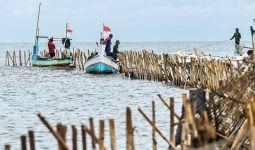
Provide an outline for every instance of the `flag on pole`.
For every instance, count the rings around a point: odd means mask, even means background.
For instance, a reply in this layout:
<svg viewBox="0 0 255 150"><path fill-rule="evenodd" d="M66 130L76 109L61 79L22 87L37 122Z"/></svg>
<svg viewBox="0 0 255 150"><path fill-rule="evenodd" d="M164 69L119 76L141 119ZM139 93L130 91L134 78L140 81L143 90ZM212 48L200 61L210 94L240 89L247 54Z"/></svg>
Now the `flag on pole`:
<svg viewBox="0 0 255 150"><path fill-rule="evenodd" d="M66 32L72 33L73 31L74 30L70 27L67 27L66 30Z"/></svg>
<svg viewBox="0 0 255 150"><path fill-rule="evenodd" d="M105 39L111 34L111 30L109 26L103 25L103 38Z"/></svg>
<svg viewBox="0 0 255 150"><path fill-rule="evenodd" d="M67 26L66 29L66 36L70 38L72 36L73 30L71 27Z"/></svg>

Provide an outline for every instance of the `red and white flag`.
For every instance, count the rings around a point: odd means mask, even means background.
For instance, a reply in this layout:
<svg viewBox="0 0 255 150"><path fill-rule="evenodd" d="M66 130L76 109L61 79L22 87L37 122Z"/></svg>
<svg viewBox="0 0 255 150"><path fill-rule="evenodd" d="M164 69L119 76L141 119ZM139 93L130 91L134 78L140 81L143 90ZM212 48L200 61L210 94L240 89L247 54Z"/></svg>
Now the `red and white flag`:
<svg viewBox="0 0 255 150"><path fill-rule="evenodd" d="M111 30L109 26L104 25L103 28L103 38L105 39L111 34Z"/></svg>
<svg viewBox="0 0 255 150"><path fill-rule="evenodd" d="M66 32L72 33L73 31L74 30L70 27L67 27L66 30Z"/></svg>

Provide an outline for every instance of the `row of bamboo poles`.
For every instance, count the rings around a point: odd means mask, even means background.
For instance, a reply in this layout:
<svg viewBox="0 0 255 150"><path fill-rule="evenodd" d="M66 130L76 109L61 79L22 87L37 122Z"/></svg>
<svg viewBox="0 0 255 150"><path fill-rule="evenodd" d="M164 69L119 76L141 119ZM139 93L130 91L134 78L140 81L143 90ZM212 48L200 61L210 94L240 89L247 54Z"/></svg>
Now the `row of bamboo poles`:
<svg viewBox="0 0 255 150"><path fill-rule="evenodd" d="M120 53L119 56L120 62L123 64L122 69L126 76L130 77L132 79L144 79L156 81L160 81L173 84L173 85L181 87L200 87L204 89L216 89L220 87L221 83L230 78L236 75L240 75L243 73L242 66L241 62L237 61L237 69L233 64L233 62L229 61L220 60L212 59L208 60L208 59L185 57L176 55L166 54L156 54L152 52L143 51L141 52L126 51L125 53Z"/></svg>
<svg viewBox="0 0 255 150"><path fill-rule="evenodd" d="M30 50L26 51L20 51L22 50L14 51L9 51L7 50L5 54L5 66L27 66L31 67L32 65L31 61L32 55L31 51ZM73 65L79 68L79 70L84 70L84 64L87 60L95 51L89 51L91 50L84 51L78 50L80 49L74 49L73 47L71 54L72 57L73 55ZM61 58L63 57L63 53L62 50L56 50L55 52L56 58ZM40 51L41 56L46 57L47 57L47 50L42 50L44 51Z"/></svg>

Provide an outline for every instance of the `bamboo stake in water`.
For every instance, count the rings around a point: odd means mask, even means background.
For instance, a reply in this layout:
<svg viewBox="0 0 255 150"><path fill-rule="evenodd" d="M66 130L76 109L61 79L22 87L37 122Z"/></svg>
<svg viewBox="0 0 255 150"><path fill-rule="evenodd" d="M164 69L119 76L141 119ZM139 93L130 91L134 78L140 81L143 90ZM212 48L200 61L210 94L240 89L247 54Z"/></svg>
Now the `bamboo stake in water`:
<svg viewBox="0 0 255 150"><path fill-rule="evenodd" d="M22 66L22 55L20 54L22 54L21 51L22 50L19 50L19 54L20 66Z"/></svg>
<svg viewBox="0 0 255 150"><path fill-rule="evenodd" d="M105 121L101 120L99 122L99 150L104 150L104 122Z"/></svg>
<svg viewBox="0 0 255 150"><path fill-rule="evenodd" d="M63 125L60 123L58 124L57 125L57 132L61 137L64 141L65 143L66 141L66 137L67 127ZM58 149L60 150L64 150L64 149L60 142L58 142Z"/></svg>
<svg viewBox="0 0 255 150"><path fill-rule="evenodd" d="M77 145L77 130L75 126L73 124L72 127L72 138L73 146L73 150L78 150Z"/></svg>
<svg viewBox="0 0 255 150"><path fill-rule="evenodd" d="M91 133L91 138L92 136L91 140L92 138L92 143L91 141L92 145L92 149L96 149L95 136L94 125L93 118L89 118L90 127Z"/></svg>
<svg viewBox="0 0 255 150"><path fill-rule="evenodd" d="M111 148L112 150L116 150L116 137L115 128L114 119L110 119L109 121L110 133L111 144Z"/></svg>
<svg viewBox="0 0 255 150"><path fill-rule="evenodd" d="M26 66L27 65L26 58L26 51L24 51L24 65Z"/></svg>
<svg viewBox="0 0 255 150"><path fill-rule="evenodd" d="M28 133L29 137L30 149L31 150L35 150L35 142L34 135L34 131L29 131Z"/></svg>
<svg viewBox="0 0 255 150"><path fill-rule="evenodd" d="M135 150L134 140L133 127L132 119L131 114L131 110L128 106L126 109L126 150Z"/></svg>
<svg viewBox="0 0 255 150"><path fill-rule="evenodd" d="M156 150L156 143L157 145L156 140L156 127L155 129L156 125L156 120L155 116L156 118L155 111L155 103L156 102L152 101L152 149L155 150Z"/></svg>
<svg viewBox="0 0 255 150"><path fill-rule="evenodd" d="M27 140L26 142L26 137L27 136L23 135L21 137L21 150L27 150L27 142L26 144Z"/></svg>
<svg viewBox="0 0 255 150"><path fill-rule="evenodd" d="M86 131L85 127L86 129L85 125L83 125L81 126L82 134L82 144L83 150L87 150L87 146L86 135Z"/></svg>
<svg viewBox="0 0 255 150"><path fill-rule="evenodd" d="M5 145L4 148L4 150L10 150L11 148L11 146L9 145Z"/></svg>
<svg viewBox="0 0 255 150"><path fill-rule="evenodd" d="M170 109L171 107L170 112L170 141L173 143L175 143L174 132L174 98L170 98Z"/></svg>

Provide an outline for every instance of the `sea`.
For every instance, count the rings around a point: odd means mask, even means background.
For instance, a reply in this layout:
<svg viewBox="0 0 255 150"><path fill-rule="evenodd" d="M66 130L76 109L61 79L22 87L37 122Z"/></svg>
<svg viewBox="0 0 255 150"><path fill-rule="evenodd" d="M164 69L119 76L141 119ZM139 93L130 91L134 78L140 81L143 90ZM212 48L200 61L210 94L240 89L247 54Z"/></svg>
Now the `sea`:
<svg viewBox="0 0 255 150"><path fill-rule="evenodd" d="M81 124L89 125L88 118L94 118L95 129L96 135L99 135L99 120L105 120L105 143L106 147L110 148L110 140L108 119L115 119L116 134L117 140L117 149L124 150L125 148L126 132L125 127L126 107L130 107L132 111L132 118L134 126L134 133L136 149L143 150L152 149L152 128L149 124L138 111L138 108L142 109L151 119L152 101L155 101L156 107L156 125L163 133L167 137L169 137L169 111L162 103L157 95L160 94L168 101L172 96L175 100L175 111L180 115L182 104L182 93L188 93L188 90L166 85L164 83L144 80L132 80L123 76L122 74L108 75L91 75L77 69L70 70L62 69L19 66L5 66L5 54L6 50L31 50L34 43L0 43L0 150L6 144L10 144L12 149L20 149L21 145L20 138L21 135L27 135L27 130L31 130L35 131L36 149L41 150L57 149L57 142L53 136L37 117L37 113L42 113L53 127L60 122L68 126L67 136L68 144L71 148L71 125L75 125L78 130L78 146L81 150ZM191 52L195 49L201 50L206 54L222 57L227 56L234 56L234 46L233 41L209 41L207 42L124 42L120 44L120 51L130 50L137 51L147 50L157 53L175 53L179 51ZM72 43L72 47L80 49L84 51L88 49L93 50L96 48L96 43ZM168 144L157 134L157 149L168 149ZM92 149L89 135L87 135L88 143L88 149ZM42 49L46 49L47 43L40 43ZM246 46L251 47L251 42L242 42ZM62 48L63 45L57 44L57 48Z"/></svg>

